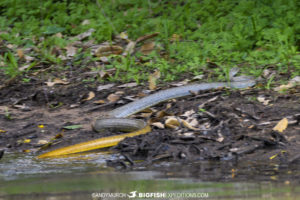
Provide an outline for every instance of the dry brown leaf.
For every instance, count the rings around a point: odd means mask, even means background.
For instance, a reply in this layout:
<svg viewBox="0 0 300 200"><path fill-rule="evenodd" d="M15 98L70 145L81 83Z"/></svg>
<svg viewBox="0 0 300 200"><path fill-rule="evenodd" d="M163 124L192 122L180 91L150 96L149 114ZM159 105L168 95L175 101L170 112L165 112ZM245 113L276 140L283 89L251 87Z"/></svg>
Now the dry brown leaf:
<svg viewBox="0 0 300 200"><path fill-rule="evenodd" d="M281 85L275 88L273 89L278 92L279 91L281 91L289 89L295 86L300 83L300 76L297 76L295 77L288 82L289 83L285 85Z"/></svg>
<svg viewBox="0 0 300 200"><path fill-rule="evenodd" d="M160 110L162 111L158 111L155 116L156 118L157 119L161 119L166 116L170 116L169 115L165 110Z"/></svg>
<svg viewBox="0 0 300 200"><path fill-rule="evenodd" d="M100 91L109 89L113 87L114 86L116 85L112 83L112 84L101 85L97 87L97 91Z"/></svg>
<svg viewBox="0 0 300 200"><path fill-rule="evenodd" d="M190 122L189 122L186 120L181 120L184 126L189 129L193 130L197 131L195 130L199 130L201 129L194 127L198 125L198 121L195 119L194 119Z"/></svg>
<svg viewBox="0 0 300 200"><path fill-rule="evenodd" d="M283 119L279 121L275 127L272 129L275 131L282 132L286 129L288 125L288 121L287 118L283 118Z"/></svg>
<svg viewBox="0 0 300 200"><path fill-rule="evenodd" d="M35 58L31 56L25 55L24 56L24 60L25 58L26 62L30 62L34 60Z"/></svg>
<svg viewBox="0 0 300 200"><path fill-rule="evenodd" d="M76 36L75 38L79 39L77 40L82 40L92 35L92 33L96 30L92 28L87 31Z"/></svg>
<svg viewBox="0 0 300 200"><path fill-rule="evenodd" d="M94 98L95 97L95 93L91 91L90 91L87 98L83 99L83 101L88 101Z"/></svg>
<svg viewBox="0 0 300 200"><path fill-rule="evenodd" d="M136 82L130 82L132 83L128 83L117 86L117 87L122 88L129 88L134 87L138 85Z"/></svg>
<svg viewBox="0 0 300 200"><path fill-rule="evenodd" d="M175 117L172 117L168 118L165 122L166 127L173 129L175 129L179 127L180 126L180 122Z"/></svg>
<svg viewBox="0 0 300 200"><path fill-rule="evenodd" d="M154 37L158 35L160 33L158 32L151 34L142 36L137 39L136 42L137 43L141 42Z"/></svg>
<svg viewBox="0 0 300 200"><path fill-rule="evenodd" d="M124 49L120 46L116 45L103 45L99 47L96 51L95 55L98 57L102 57L114 54L117 55L122 54L123 50Z"/></svg>
<svg viewBox="0 0 300 200"><path fill-rule="evenodd" d="M17 49L17 54L20 59L23 59L24 57L24 53L22 49Z"/></svg>
<svg viewBox="0 0 300 200"><path fill-rule="evenodd" d="M48 85L47 86L51 87L57 84L61 84L66 85L70 83L67 81L62 80L58 78L56 78L51 82L52 81L46 82L44 82Z"/></svg>
<svg viewBox="0 0 300 200"><path fill-rule="evenodd" d="M148 42L150 43L146 43L143 45L142 46L140 50L144 55L148 55L149 54L153 51L155 47L155 43L153 42Z"/></svg>
<svg viewBox="0 0 300 200"><path fill-rule="evenodd" d="M126 47L124 53L122 54L123 56L130 55L134 52L134 49L136 45L136 42L132 41L129 41L129 42Z"/></svg>
<svg viewBox="0 0 300 200"><path fill-rule="evenodd" d="M19 68L19 71L23 71L27 69L29 66L30 68L30 64L26 64L28 65L25 65Z"/></svg>
<svg viewBox="0 0 300 200"><path fill-rule="evenodd" d="M185 117L189 117L193 115L194 113L195 115L195 111L192 109L187 111L181 115L179 116Z"/></svg>
<svg viewBox="0 0 300 200"><path fill-rule="evenodd" d="M165 129L165 125L163 123L159 122L153 122L155 123L151 123L151 125L160 129Z"/></svg>
<svg viewBox="0 0 300 200"><path fill-rule="evenodd" d="M66 55L68 58L73 57L74 57L75 53L76 55L77 48L73 46L68 46L64 48L66 49Z"/></svg>
<svg viewBox="0 0 300 200"><path fill-rule="evenodd" d="M118 101L120 98L120 96L116 94L110 94L109 96L108 94L107 100L108 98L109 102L112 102L110 103Z"/></svg>
<svg viewBox="0 0 300 200"><path fill-rule="evenodd" d="M155 72L149 75L149 80L148 78L149 85L149 89L151 90L155 90L157 88L156 81L157 83L157 79L159 79L161 75L159 70L155 70Z"/></svg>

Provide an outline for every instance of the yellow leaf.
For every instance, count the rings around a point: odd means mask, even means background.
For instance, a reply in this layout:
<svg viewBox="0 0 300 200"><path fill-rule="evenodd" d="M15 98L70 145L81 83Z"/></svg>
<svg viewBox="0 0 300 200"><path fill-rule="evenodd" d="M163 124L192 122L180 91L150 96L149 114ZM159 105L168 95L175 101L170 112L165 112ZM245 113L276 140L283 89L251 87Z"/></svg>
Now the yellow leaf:
<svg viewBox="0 0 300 200"><path fill-rule="evenodd" d="M283 118L283 119L279 121L275 127L272 129L275 131L282 132L286 129L288 125L288 121L287 118Z"/></svg>
<svg viewBox="0 0 300 200"><path fill-rule="evenodd" d="M23 150L24 153L29 153L31 151L29 150Z"/></svg>
<svg viewBox="0 0 300 200"><path fill-rule="evenodd" d="M276 158L278 154L276 154L272 156L269 158L271 160L275 158L275 156Z"/></svg>
<svg viewBox="0 0 300 200"><path fill-rule="evenodd" d="M40 124L42 125L38 125L38 128L44 128L44 125Z"/></svg>
<svg viewBox="0 0 300 200"><path fill-rule="evenodd" d="M193 127L199 123L196 122L199 122L195 119L191 122L190 123L185 120L182 120L183 125L187 128L191 130L196 130L194 131L199 130L201 129L195 127Z"/></svg>
<svg viewBox="0 0 300 200"><path fill-rule="evenodd" d="M30 139L26 139L22 142L25 143L30 143L32 141Z"/></svg>
<svg viewBox="0 0 300 200"><path fill-rule="evenodd" d="M91 91L90 93L89 91L88 97L82 100L84 101L88 101L94 98L95 97L95 93Z"/></svg>
<svg viewBox="0 0 300 200"><path fill-rule="evenodd" d="M124 40L128 39L128 34L125 32L121 32L119 36L121 39L126 39Z"/></svg>
<svg viewBox="0 0 300 200"><path fill-rule="evenodd" d="M180 122L178 121L179 120L173 117L169 117L171 118L168 118L165 122L166 127L173 129L175 129L180 126Z"/></svg>
<svg viewBox="0 0 300 200"><path fill-rule="evenodd" d="M0 133L5 133L6 131L5 130L1 130L0 128Z"/></svg>
<svg viewBox="0 0 300 200"><path fill-rule="evenodd" d="M98 100L97 100L92 103L99 104L103 104L107 102L104 100L100 100L102 99Z"/></svg>

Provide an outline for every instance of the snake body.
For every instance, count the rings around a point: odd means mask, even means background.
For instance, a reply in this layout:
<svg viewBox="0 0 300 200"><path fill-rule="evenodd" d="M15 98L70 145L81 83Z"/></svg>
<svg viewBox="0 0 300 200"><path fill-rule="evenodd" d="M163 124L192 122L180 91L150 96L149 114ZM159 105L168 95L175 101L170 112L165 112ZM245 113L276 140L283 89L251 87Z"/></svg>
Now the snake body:
<svg viewBox="0 0 300 200"><path fill-rule="evenodd" d="M159 103L167 100L186 96L191 95L191 92L196 92L226 87L239 89L244 88L250 87L255 85L255 80L248 79L243 81L234 81L229 83L225 82L205 83L198 84L194 84L163 90L140 99L115 109L109 112L105 115L106 119L100 118L95 120L95 121L92 125L94 130L98 132L104 129L111 128L123 129L126 131L133 131L133 132L116 136L107 137L94 140L62 148L40 155L39 158L64 155L67 154L80 152L106 147L113 146L126 137L130 137L146 133L150 131L150 126L146 123L140 120L134 119L129 119L125 117L127 117Z"/></svg>

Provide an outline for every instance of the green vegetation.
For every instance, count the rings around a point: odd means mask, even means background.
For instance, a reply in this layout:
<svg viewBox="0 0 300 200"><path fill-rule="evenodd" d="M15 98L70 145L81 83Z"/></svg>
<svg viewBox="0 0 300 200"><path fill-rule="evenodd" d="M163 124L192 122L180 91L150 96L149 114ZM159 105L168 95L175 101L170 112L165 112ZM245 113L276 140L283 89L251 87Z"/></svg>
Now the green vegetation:
<svg viewBox="0 0 300 200"><path fill-rule="evenodd" d="M150 71L157 69L161 71L163 79L168 81L180 78L182 74L188 74L195 75L210 72L208 76L220 80L226 80L226 72L230 68L238 65L244 72L258 77L267 66L275 67L278 73L288 73L293 76L300 75L300 56L299 52L300 40L300 15L299 2L295 0L229 0L219 1L215 0L165 1L151 0L147 1L133 0L117 0L113 1L95 0L47 0L43 1L35 0L1 0L0 5L0 64L2 72L11 77L15 77L21 73L18 69L24 65L24 61L18 59L17 49L31 48L27 55L35 58L36 65L54 65L56 70L68 68L67 62L71 62L76 67L87 67L90 62L94 62L100 60L87 49L79 49L74 57L69 60L63 60L58 56L61 54L65 55L65 47L75 41L73 37L92 28L96 30L86 40L95 39L94 44L99 44L105 41L112 43L121 32L127 32L129 39L134 40L142 36L156 32L161 33L154 39L156 43L156 50L146 56L138 51L130 56L109 56L104 69L117 68L110 80L132 81L133 80L138 82L146 80ZM35 70L33 66L30 70L22 71L22 73L28 73ZM56 33L61 33L63 37L58 37ZM89 23L83 24L86 19ZM89 62L83 62L86 58ZM178 39L172 40L173 36ZM13 46L7 48L8 44Z"/></svg>

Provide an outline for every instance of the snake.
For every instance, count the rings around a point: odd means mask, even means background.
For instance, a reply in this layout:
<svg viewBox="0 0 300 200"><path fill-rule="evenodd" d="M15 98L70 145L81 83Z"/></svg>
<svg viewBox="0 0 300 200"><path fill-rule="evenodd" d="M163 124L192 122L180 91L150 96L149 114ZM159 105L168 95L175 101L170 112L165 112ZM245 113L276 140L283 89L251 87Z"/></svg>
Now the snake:
<svg viewBox="0 0 300 200"><path fill-rule="evenodd" d="M232 77L237 73L238 69L232 68L230 75L231 82L221 82L205 83L191 84L162 90L155 93L119 107L102 115L102 116L98 118L91 124L94 131L99 132L105 129L119 130L129 132L119 135L110 136L92 140L61 148L39 155L38 158L56 157L59 156L76 153L109 147L114 146L127 137L132 137L150 132L151 130L150 125L142 120L129 118L128 117L154 105L172 99L188 96L194 93L214 89L225 88L241 89L251 87L257 84L255 80L246 76Z"/></svg>

